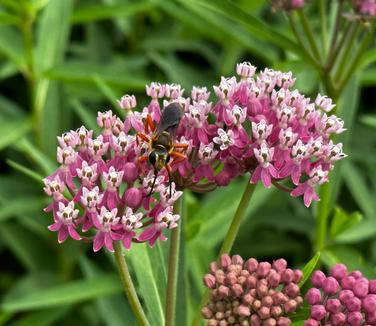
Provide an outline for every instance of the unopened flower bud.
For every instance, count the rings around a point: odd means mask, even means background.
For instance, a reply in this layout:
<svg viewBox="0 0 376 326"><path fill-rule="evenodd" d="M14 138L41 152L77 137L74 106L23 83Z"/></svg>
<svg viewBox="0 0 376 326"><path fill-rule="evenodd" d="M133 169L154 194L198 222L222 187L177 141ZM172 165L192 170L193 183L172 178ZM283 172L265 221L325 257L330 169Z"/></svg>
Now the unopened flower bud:
<svg viewBox="0 0 376 326"><path fill-rule="evenodd" d="M281 259L276 260L274 261L272 266L276 271L281 272L286 269L287 265L287 261L286 260L281 258Z"/></svg>
<svg viewBox="0 0 376 326"><path fill-rule="evenodd" d="M282 313L283 312L281 307L279 306L272 306L270 310L271 316L275 317L275 318L279 317Z"/></svg>
<svg viewBox="0 0 376 326"><path fill-rule="evenodd" d="M129 183L133 183L138 177L138 173L137 166L133 163L132 163L129 162L124 165L124 173L123 177L125 181Z"/></svg>
<svg viewBox="0 0 376 326"><path fill-rule="evenodd" d="M290 313L295 311L297 307L297 304L295 300L290 300L286 302L283 306L283 308L286 313Z"/></svg>
<svg viewBox="0 0 376 326"><path fill-rule="evenodd" d="M325 318L326 314L326 311L324 306L322 305L315 305L311 307L311 318L312 318L316 320L320 321Z"/></svg>
<svg viewBox="0 0 376 326"><path fill-rule="evenodd" d="M277 321L273 318L270 318L266 319L263 323L264 326L273 326L277 325Z"/></svg>
<svg viewBox="0 0 376 326"><path fill-rule="evenodd" d="M244 262L243 258L239 255L235 255L233 256L232 257L232 263L236 265L240 265L242 266Z"/></svg>
<svg viewBox="0 0 376 326"><path fill-rule="evenodd" d="M369 281L369 293L372 294L376 294L376 280L373 280Z"/></svg>
<svg viewBox="0 0 376 326"><path fill-rule="evenodd" d="M295 283L291 283L285 287L285 293L290 297L294 298L299 294L300 290L298 286L299 285L293 284Z"/></svg>
<svg viewBox="0 0 376 326"><path fill-rule="evenodd" d="M209 288L214 289L216 285L216 278L211 274L206 274L204 277L204 284Z"/></svg>
<svg viewBox="0 0 376 326"><path fill-rule="evenodd" d="M333 325L334 326L344 325L344 324L346 320L346 315L344 313L340 312L331 315L331 321Z"/></svg>
<svg viewBox="0 0 376 326"><path fill-rule="evenodd" d="M336 294L339 290L339 285L337 280L333 277L327 277L324 281L322 287L324 292L329 295L332 295Z"/></svg>
<svg viewBox="0 0 376 326"><path fill-rule="evenodd" d="M348 311L360 311L361 309L361 305L362 303L360 299L356 297L355 297L348 299L345 303L345 305Z"/></svg>
<svg viewBox="0 0 376 326"><path fill-rule="evenodd" d="M231 257L227 254L223 254L222 256L221 254L220 260L220 264L222 268L226 269L231 263Z"/></svg>
<svg viewBox="0 0 376 326"><path fill-rule="evenodd" d="M332 299L328 299L325 306L327 311L331 313L335 313L338 312L341 306L341 302L337 299L330 298Z"/></svg>
<svg viewBox="0 0 376 326"><path fill-rule="evenodd" d="M362 314L358 311L352 311L354 312L350 312L347 317L347 323L351 326L360 326L363 320L363 318Z"/></svg>
<svg viewBox="0 0 376 326"><path fill-rule="evenodd" d="M276 270L271 270L268 275L267 278L268 281L271 287L275 288L279 285L281 278L280 274L275 271Z"/></svg>
<svg viewBox="0 0 376 326"><path fill-rule="evenodd" d="M309 289L305 296L305 298L310 305L316 305L321 302L321 293L319 289L315 288L310 288L312 289Z"/></svg>
<svg viewBox="0 0 376 326"><path fill-rule="evenodd" d="M237 307L237 314L238 312L239 316L246 317L246 316L250 316L251 312L249 307L244 305L241 305Z"/></svg>
<svg viewBox="0 0 376 326"><path fill-rule="evenodd" d="M291 324L291 320L289 318L285 317L280 317L279 319L278 317L277 324L279 326L290 326Z"/></svg>
<svg viewBox="0 0 376 326"><path fill-rule="evenodd" d="M362 302L362 306L365 312L367 313L371 313L374 311L376 311L376 295L374 294L369 294L364 298Z"/></svg>
<svg viewBox="0 0 376 326"><path fill-rule="evenodd" d="M235 297L240 297L243 293L243 289L241 285L239 284L235 284L231 286L232 293L233 293Z"/></svg>
<svg viewBox="0 0 376 326"><path fill-rule="evenodd" d="M354 294L358 297L360 298L364 298L368 293L368 285L369 285L367 280L363 278L358 278L355 283L353 289Z"/></svg>
<svg viewBox="0 0 376 326"><path fill-rule="evenodd" d="M258 314L262 320L266 319L270 317L270 309L268 307L263 306L258 310Z"/></svg>
<svg viewBox="0 0 376 326"><path fill-rule="evenodd" d="M318 288L322 288L324 282L326 278L325 274L322 271L318 270L312 273L311 281L314 286Z"/></svg>
<svg viewBox="0 0 376 326"><path fill-rule="evenodd" d="M340 281L342 289L347 289L352 290L354 285L356 281L356 279L352 276L347 276L341 279L343 280Z"/></svg>
<svg viewBox="0 0 376 326"><path fill-rule="evenodd" d="M347 274L347 267L343 264L336 264L331 270L331 276L332 276L338 280L340 280L346 276Z"/></svg>
<svg viewBox="0 0 376 326"><path fill-rule="evenodd" d="M313 319L309 319L304 322L304 326L318 326L319 324L317 320Z"/></svg>
<svg viewBox="0 0 376 326"><path fill-rule="evenodd" d="M140 189L134 187L132 188L127 189L124 195L124 200L127 205L133 209L137 209L141 204L142 200L142 193Z"/></svg>
<svg viewBox="0 0 376 326"><path fill-rule="evenodd" d="M303 279L303 272L301 270L297 269L298 270L294 270L294 278L293 282L298 283Z"/></svg>
<svg viewBox="0 0 376 326"><path fill-rule="evenodd" d="M281 279L284 284L288 284L292 282L294 278L294 274L293 270L289 269L285 269L282 273L281 275Z"/></svg>
<svg viewBox="0 0 376 326"><path fill-rule="evenodd" d="M258 266L258 261L256 259L252 258L248 259L245 263L245 266L244 267L251 273L256 271Z"/></svg>
<svg viewBox="0 0 376 326"><path fill-rule="evenodd" d="M257 269L257 275L260 277L266 277L269 272L271 268L271 267L270 263L266 262L260 262Z"/></svg>
<svg viewBox="0 0 376 326"><path fill-rule="evenodd" d="M201 310L201 315L202 313L203 318L208 319L212 318L213 316L213 314L211 310L207 307L203 307Z"/></svg>

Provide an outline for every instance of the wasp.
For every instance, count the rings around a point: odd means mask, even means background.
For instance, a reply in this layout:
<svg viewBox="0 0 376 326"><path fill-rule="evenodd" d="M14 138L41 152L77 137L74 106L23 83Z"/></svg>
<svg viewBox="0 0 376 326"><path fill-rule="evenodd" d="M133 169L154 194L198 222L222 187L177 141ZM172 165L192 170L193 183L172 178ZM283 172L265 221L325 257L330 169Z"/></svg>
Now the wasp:
<svg viewBox="0 0 376 326"><path fill-rule="evenodd" d="M171 187L171 172L172 168L171 165L184 161L187 156L183 153L188 149L188 144L179 143L175 143L174 139L183 114L180 105L176 103L171 103L163 109L160 121L156 126L151 116L147 115L144 125L145 131L147 133L153 132L150 137L144 133L140 132L136 134L137 145L140 139L141 140L149 144L149 153L138 158L139 162L143 162L148 161L153 167L155 176L150 190L149 197L152 194L159 171L165 168L167 171L169 179L170 197L172 192Z"/></svg>

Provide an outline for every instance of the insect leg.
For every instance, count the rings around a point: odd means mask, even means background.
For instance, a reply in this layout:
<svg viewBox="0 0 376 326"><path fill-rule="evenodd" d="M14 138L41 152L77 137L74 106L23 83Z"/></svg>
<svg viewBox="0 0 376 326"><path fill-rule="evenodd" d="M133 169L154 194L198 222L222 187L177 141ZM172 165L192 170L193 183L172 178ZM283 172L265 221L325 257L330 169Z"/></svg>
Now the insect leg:
<svg viewBox="0 0 376 326"><path fill-rule="evenodd" d="M149 192L148 196L151 196L153 192L155 185L158 175L158 171L156 170L154 170L154 174L155 174L151 188L150 192Z"/></svg>
<svg viewBox="0 0 376 326"><path fill-rule="evenodd" d="M187 149L189 146L188 144L178 143L174 143L173 146L175 148Z"/></svg>
<svg viewBox="0 0 376 326"><path fill-rule="evenodd" d="M169 164L168 165L167 163L166 168L168 174L169 182L169 198L173 197L172 196L172 181L171 172L171 168Z"/></svg>
<svg viewBox="0 0 376 326"><path fill-rule="evenodd" d="M173 150L170 154L173 158L172 164L175 164L183 161L188 157L182 153L174 151Z"/></svg>
<svg viewBox="0 0 376 326"><path fill-rule="evenodd" d="M148 142L150 141L149 137L144 134L145 133L138 132L136 135L136 142L138 146L139 144L139 139L141 139L143 141Z"/></svg>
<svg viewBox="0 0 376 326"><path fill-rule="evenodd" d="M148 114L145 121L144 126L146 132L152 131L153 132L154 132L156 128L154 123L150 114Z"/></svg>

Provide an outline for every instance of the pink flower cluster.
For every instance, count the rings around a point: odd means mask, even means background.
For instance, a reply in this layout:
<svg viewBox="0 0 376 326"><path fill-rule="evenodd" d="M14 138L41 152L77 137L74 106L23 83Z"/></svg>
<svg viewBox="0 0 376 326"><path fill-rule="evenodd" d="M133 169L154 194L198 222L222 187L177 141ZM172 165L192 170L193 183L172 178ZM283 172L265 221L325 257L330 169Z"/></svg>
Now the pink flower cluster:
<svg viewBox="0 0 376 326"><path fill-rule="evenodd" d="M127 133L123 122L109 111L104 113L99 113L97 121L102 130L100 136L94 137L92 132L83 127L75 131L69 131L58 138L57 160L61 165L55 172L44 180L45 185L44 190L52 199L52 203L44 210L53 212L54 222L49 229L58 233L58 239L60 243L66 240L68 236L76 240L93 241L93 250L98 252L104 245L108 250L113 251L113 241L122 241L126 249L130 249L132 242L148 242L152 246L157 239L166 240L163 230L175 228L180 215L173 214L173 203L183 194L172 185L172 196L166 180L163 176L158 176L155 181L154 196L148 196L155 176L150 168L140 180L141 171L138 162L138 157L142 149L136 145L135 136ZM87 231L90 236L83 236Z"/></svg>
<svg viewBox="0 0 376 326"><path fill-rule="evenodd" d="M374 0L351 0L352 5L356 12L361 15L372 18L376 17L376 1Z"/></svg>
<svg viewBox="0 0 376 326"><path fill-rule="evenodd" d="M205 275L204 284L212 290L210 302L202 310L202 316L207 320L206 325L211 326L234 325L258 325L271 326L278 325L283 326L291 325L291 320L285 315L294 312L303 301L297 283L302 279L302 271L288 269L285 259L278 259L271 264L267 262L258 262L254 257L245 261L238 255L230 256L226 254L221 256L220 263L213 262L210 266L210 273Z"/></svg>
<svg viewBox="0 0 376 326"><path fill-rule="evenodd" d="M348 272L346 266L342 264L338 264L333 267L328 277L321 271L315 271L312 275L311 280L314 288L309 289L305 297L306 301L311 305L311 315L309 320L305 321L304 326L332 325L334 326L345 325L355 326L366 325L376 325L376 280L370 281L361 275L363 274L358 271Z"/></svg>
<svg viewBox="0 0 376 326"><path fill-rule="evenodd" d="M147 92L152 98L151 103L140 113L132 111L128 117L126 125L131 125L138 131L142 130L141 117L150 113L157 124L161 114L158 98L165 98L164 106L171 102L180 103L184 114L176 134L176 141L180 143L189 143L187 154L188 159L173 166L174 180L180 188L190 188L196 191L206 191L228 184L234 177L250 172L251 176L250 182L255 183L261 181L268 189L272 184L279 186L278 182L287 179L291 180L295 188L290 190L291 196L303 196L305 205L309 206L313 200L318 200L315 187L328 181L328 174L336 162L346 156L342 151L342 143L336 144L329 138L333 134L338 134L344 131L342 119L328 113L335 107L330 98L319 94L313 103L293 87L295 80L291 72L287 73L266 69L255 75L257 69L248 62L237 64L236 70L239 77L222 78L219 85L213 87L217 99L214 103L209 101L209 93L206 88L193 87L190 98L183 97L183 89L178 85L163 85L154 83L147 88ZM123 108L129 108L129 95L120 101Z"/></svg>
<svg viewBox="0 0 376 326"><path fill-rule="evenodd" d="M140 111L135 110L137 102L133 95L125 95L118 101L120 107L126 111L126 119L121 119L109 111L98 114L97 123L102 130L100 135L94 137L93 132L82 127L75 131L69 131L58 138L57 159L61 166L50 176L45 179L45 191L54 201L46 210L53 212L55 222L49 229L59 232L59 241L62 242L69 236L76 240L93 238L80 236L79 229L83 232L94 231L94 251L99 250L104 245L112 251L112 241L121 240L126 248L130 248L132 242L149 242L152 246L158 238L166 239L162 230L175 227L179 216L172 213L173 205L186 187L197 192L213 191L217 186L226 186L233 178L250 172L252 184L261 181L267 189L273 184L285 190L278 182L289 178L296 188L288 190L292 196L304 196L304 205L309 206L312 200L319 200L314 188L328 181L328 174L335 162L346 156L342 151L342 144L334 144L329 137L344 131L342 120L328 113L335 107L330 98L319 94L314 102L291 88L296 81L291 72L287 73L266 69L255 75L257 68L246 62L237 65L236 70L239 77L222 78L219 86L213 86L216 102L209 101L210 92L204 87L193 87L189 97L183 97L184 90L180 85L152 83L146 87L146 94L151 97L150 103ZM162 111L175 102L181 109L182 117L175 132L169 134L173 143L179 143L172 151L181 159L170 158L169 167L155 170L148 160L153 149L153 142L146 139L155 139L156 133L144 123L151 120L157 127L160 123Z"/></svg>

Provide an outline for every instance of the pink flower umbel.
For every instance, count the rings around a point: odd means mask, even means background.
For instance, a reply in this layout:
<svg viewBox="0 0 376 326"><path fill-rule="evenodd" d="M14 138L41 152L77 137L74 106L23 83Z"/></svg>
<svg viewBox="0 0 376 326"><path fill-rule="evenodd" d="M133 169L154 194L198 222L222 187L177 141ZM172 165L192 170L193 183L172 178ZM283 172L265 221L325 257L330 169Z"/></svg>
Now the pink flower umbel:
<svg viewBox="0 0 376 326"><path fill-rule="evenodd" d="M254 257L245 261L238 255L230 256L226 254L220 257L220 263L214 262L210 264L210 272L204 276L204 283L211 291L211 299L201 312L207 326L214 325L273 325L290 326L292 321L286 315L296 311L303 301L297 283L302 279L302 271L287 268L287 262L283 259L278 259L271 264L267 262L258 262Z"/></svg>
<svg viewBox="0 0 376 326"><path fill-rule="evenodd" d="M337 264L331 269L329 277L321 271L316 271L312 274L311 281L314 287L309 289L305 296L305 301L309 304L311 309L310 318L303 324L306 326L317 325L315 326L334 325L348 325L352 326L367 325L376 325L376 280L371 281L366 278L358 271L348 272L347 267L342 264Z"/></svg>

